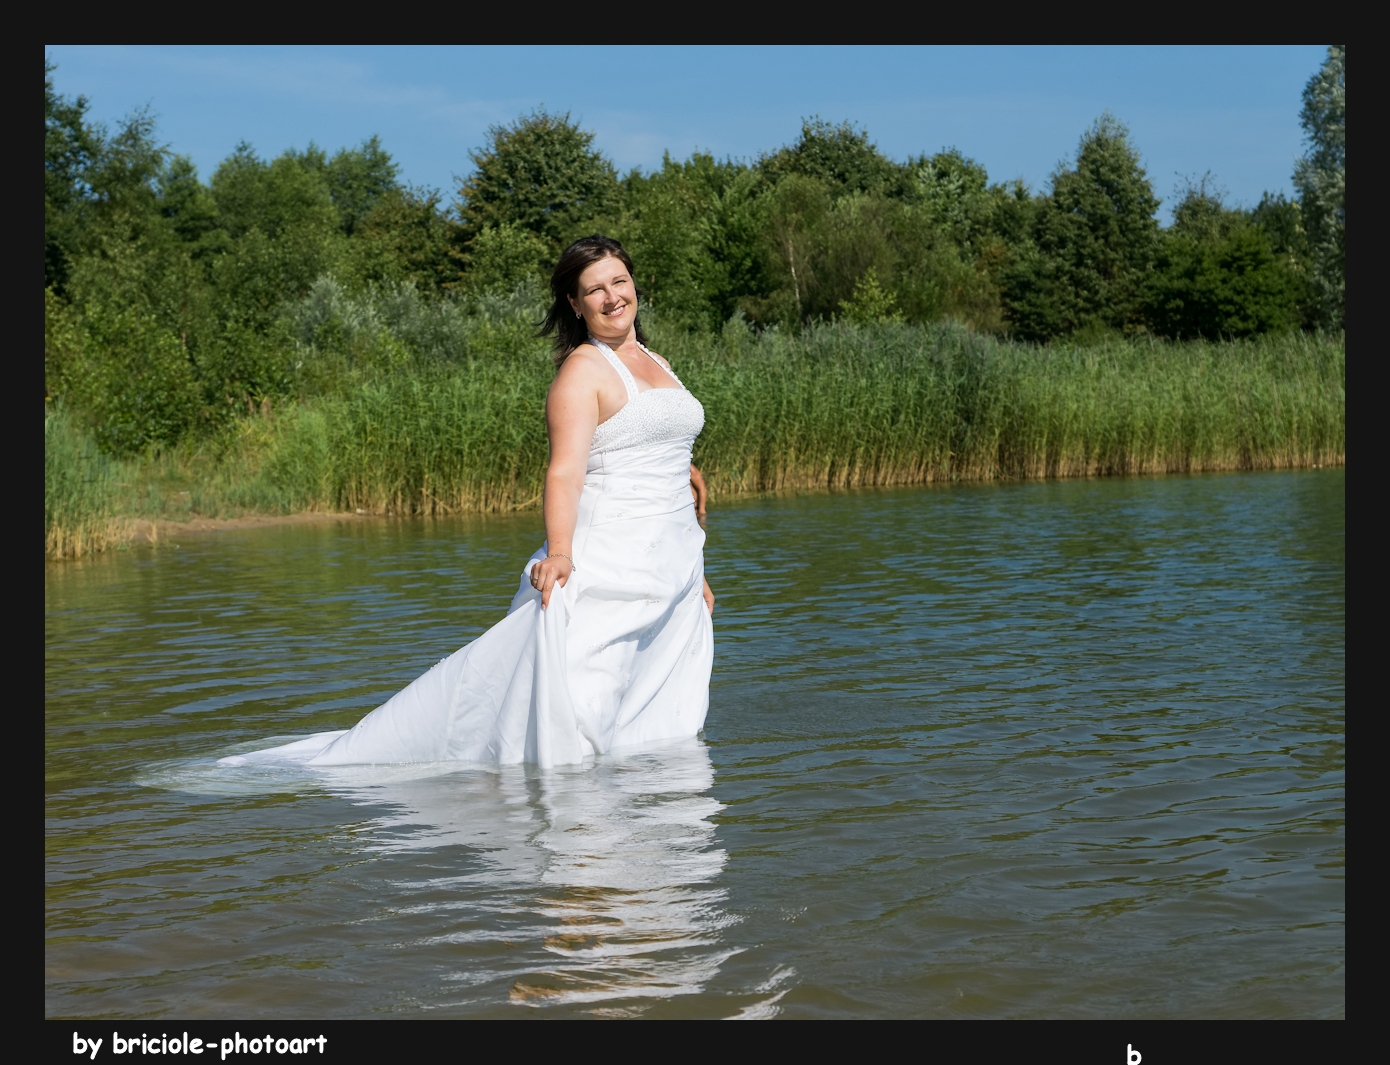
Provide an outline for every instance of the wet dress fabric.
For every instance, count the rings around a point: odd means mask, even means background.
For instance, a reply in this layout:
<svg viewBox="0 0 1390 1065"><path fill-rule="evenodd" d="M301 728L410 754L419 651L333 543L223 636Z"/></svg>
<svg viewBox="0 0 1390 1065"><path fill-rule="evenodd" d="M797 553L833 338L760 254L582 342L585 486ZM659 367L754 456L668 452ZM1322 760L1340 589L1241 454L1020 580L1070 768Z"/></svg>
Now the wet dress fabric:
<svg viewBox="0 0 1390 1065"><path fill-rule="evenodd" d="M703 406L682 386L639 390L631 373L609 346L591 340L624 382L627 404L596 428L590 450L573 541L574 571L563 588L556 586L547 609L529 580L531 567L548 554L545 544L528 559L508 614L484 634L443 660L347 731L325 733L276 748L222 760L229 764L282 759L313 765L440 761L566 765L619 747L693 737L704 726L713 656L712 623L702 596L704 532L696 518L688 471L693 443L704 424Z"/></svg>

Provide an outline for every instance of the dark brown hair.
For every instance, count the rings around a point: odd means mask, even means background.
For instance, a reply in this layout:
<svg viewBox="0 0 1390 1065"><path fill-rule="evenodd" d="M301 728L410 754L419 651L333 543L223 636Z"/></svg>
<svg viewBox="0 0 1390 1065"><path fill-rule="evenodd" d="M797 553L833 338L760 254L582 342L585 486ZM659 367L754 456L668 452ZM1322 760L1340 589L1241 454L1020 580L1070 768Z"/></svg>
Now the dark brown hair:
<svg viewBox="0 0 1390 1065"><path fill-rule="evenodd" d="M633 279L635 296L640 295L635 289L635 272L631 259L617 240L596 234L576 240L561 255L550 280L553 302L540 329L540 335L554 337L554 357L557 369L575 349L589 340L588 326L583 318L577 316L569 302L570 297L578 297L579 278L583 271L593 264L609 257L618 259ZM638 318L634 315L634 327L638 343L646 344L646 338Z"/></svg>

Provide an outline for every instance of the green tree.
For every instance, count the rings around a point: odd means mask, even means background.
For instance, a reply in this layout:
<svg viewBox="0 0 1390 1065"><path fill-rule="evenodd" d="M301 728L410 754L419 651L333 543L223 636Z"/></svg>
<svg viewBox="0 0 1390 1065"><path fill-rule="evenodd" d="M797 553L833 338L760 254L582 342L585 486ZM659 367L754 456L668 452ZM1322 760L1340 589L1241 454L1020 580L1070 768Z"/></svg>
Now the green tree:
<svg viewBox="0 0 1390 1065"><path fill-rule="evenodd" d="M179 155L170 158L159 174L156 186L158 209L176 236L186 244L202 247L211 235L219 230L217 203L208 188L199 180L196 168L189 157Z"/></svg>
<svg viewBox="0 0 1390 1065"><path fill-rule="evenodd" d="M1311 279L1321 323L1341 329L1345 318L1345 46L1330 46L1324 64L1304 88L1301 121L1310 149L1295 165L1293 182L1298 192L1311 253Z"/></svg>
<svg viewBox="0 0 1390 1065"><path fill-rule="evenodd" d="M818 231L812 234L816 267L810 292L806 302L806 318L828 320L840 313L846 300L858 306L866 277L876 286L881 283L887 297L895 302L904 231L910 223L910 213L901 202L876 194L857 193L844 196L834 202L822 220Z"/></svg>
<svg viewBox="0 0 1390 1065"><path fill-rule="evenodd" d="M621 191L613 165L593 146L594 135L571 121L568 113L559 116L539 109L509 125L490 127L488 148L469 153L475 168L459 190L465 263L471 253L471 243L487 228L514 224L544 240L555 255L594 218L615 211Z"/></svg>
<svg viewBox="0 0 1390 1065"><path fill-rule="evenodd" d="M51 73L57 68L45 61L45 258L46 284L63 291L74 260L85 253L112 218L120 216L119 227L132 227L138 237L162 235L165 229L157 211L155 184L169 153L154 140L155 122L147 110L136 111L121 123L114 134L86 121L87 101L81 96L75 102L56 93Z"/></svg>
<svg viewBox="0 0 1390 1065"><path fill-rule="evenodd" d="M910 319L924 322L949 317L965 321L981 331L996 331L1002 326L1000 292L1001 278L1010 258L1010 250L1030 228L1032 200L1021 182L990 186L986 168L952 148L930 157L922 157L908 163L914 180L905 197L921 220L917 224L903 227L899 239L901 260L899 290Z"/></svg>
<svg viewBox="0 0 1390 1065"><path fill-rule="evenodd" d="M169 151L155 140L156 124L153 114L143 109L133 113L122 122L114 134L103 137L102 149L88 170L87 180L92 192L97 218L117 212L139 221L143 228L163 229L157 222L157 181L169 158Z"/></svg>
<svg viewBox="0 0 1390 1065"><path fill-rule="evenodd" d="M170 319L178 320L181 279L176 276L180 258L168 256L168 247L154 247L131 229L118 229L119 216L108 223L95 248L75 262L69 281L75 309L66 319L76 323L81 334L50 345L64 356L50 362L49 393L83 412L92 421L99 444L110 453L131 453L151 444L175 441L195 423L200 405L200 393L189 351ZM58 306L50 305L49 314L61 323ZM63 335L60 329L50 328L50 342Z"/></svg>
<svg viewBox="0 0 1390 1065"><path fill-rule="evenodd" d="M1146 317L1152 330L1161 335L1183 339L1202 337L1217 339L1295 328L1300 323L1300 277L1287 255L1279 256L1267 233L1248 212L1226 207L1223 195L1206 179L1189 187L1175 210L1173 226L1161 237L1154 271L1149 275L1146 296Z"/></svg>
<svg viewBox="0 0 1390 1065"><path fill-rule="evenodd" d="M879 283L876 270L871 267L856 284L852 297L839 303L841 314L849 321L862 324L902 320L902 314L897 308L897 300L892 292L884 289Z"/></svg>
<svg viewBox="0 0 1390 1065"><path fill-rule="evenodd" d="M315 161L288 151L267 164L257 157L250 145L242 142L213 174L211 186L220 225L228 239L210 274L218 291L224 323L262 332L270 326L286 300L302 297L315 279L339 266L345 252L339 217L322 170Z"/></svg>
<svg viewBox="0 0 1390 1065"><path fill-rule="evenodd" d="M243 141L237 145L232 154L219 165L211 178L211 191L216 203L219 223L234 240L256 229L273 240L291 229L310 228L323 232L338 229L338 216L319 160L287 152L268 163L259 158L250 144Z"/></svg>
<svg viewBox="0 0 1390 1065"><path fill-rule="evenodd" d="M880 153L865 131L848 122L834 125L816 117L803 120L799 139L795 144L764 157L758 165L774 184L787 175L798 175L821 182L836 194L885 192L899 184L899 168Z"/></svg>
<svg viewBox="0 0 1390 1065"><path fill-rule="evenodd" d="M464 281L464 287L475 292L507 293L529 280L540 281L548 267L553 265L549 246L538 236L515 222L484 228L472 241L469 269Z"/></svg>
<svg viewBox="0 0 1390 1065"><path fill-rule="evenodd" d="M1311 281L1312 257L1301 206L1297 200L1286 197L1283 193L1273 194L1266 192L1250 214L1251 222L1265 234L1276 257L1280 259L1295 280L1300 321L1305 328L1316 327L1321 317L1317 299Z"/></svg>
<svg viewBox="0 0 1390 1065"><path fill-rule="evenodd" d="M676 327L717 328L736 311L738 298L756 290L756 251L746 245L756 227L749 219L759 178L747 165L730 161L719 162L707 153L697 153L681 164L666 156L660 169L649 175L634 171L624 179L623 211L612 227L633 256L639 287L665 323Z"/></svg>
<svg viewBox="0 0 1390 1065"><path fill-rule="evenodd" d="M791 174L782 178L764 198L764 219L760 234L770 292L746 300L749 317L763 323L780 322L796 325L810 317L820 294L818 270L825 221L833 206L830 190L822 180L798 174Z"/></svg>
<svg viewBox="0 0 1390 1065"><path fill-rule="evenodd" d="M101 133L85 119L90 104L82 95L73 100L57 94L52 76L57 66L45 58L45 285L59 292L64 290L72 259L79 244L82 209L91 196L88 175L102 149Z"/></svg>
<svg viewBox="0 0 1390 1065"><path fill-rule="evenodd" d="M1037 209L1029 240L1006 278L1005 307L1012 330L1025 339L1046 340L1082 329L1133 329L1139 322L1144 281L1155 255L1160 230L1154 216L1159 204L1126 127L1107 111L1081 139L1074 168L1062 166L1053 174L1051 191Z"/></svg>
<svg viewBox="0 0 1390 1065"><path fill-rule="evenodd" d="M1292 268L1300 270L1305 269L1309 261L1311 250L1300 204L1295 200L1287 198L1283 193L1273 194L1266 192L1251 213L1251 221L1265 232L1276 254L1287 257Z"/></svg>
<svg viewBox="0 0 1390 1065"><path fill-rule="evenodd" d="M457 242L457 225L440 207L440 195L436 190L396 187L384 192L355 229L347 251L349 262L346 272L359 281L412 282L423 292L438 292L454 286L460 279L459 264L451 252Z"/></svg>
<svg viewBox="0 0 1390 1065"><path fill-rule="evenodd" d="M985 168L953 148L914 161L911 165L912 177L911 200L929 215L934 224L960 246L969 247L987 233L993 206Z"/></svg>
<svg viewBox="0 0 1390 1065"><path fill-rule="evenodd" d="M330 158L312 142L303 153L287 152L286 157L297 160L304 170L318 176L338 213L339 223L344 233L352 236L382 197L399 187L398 176L399 168L381 145L379 137L374 134L355 149L342 148Z"/></svg>

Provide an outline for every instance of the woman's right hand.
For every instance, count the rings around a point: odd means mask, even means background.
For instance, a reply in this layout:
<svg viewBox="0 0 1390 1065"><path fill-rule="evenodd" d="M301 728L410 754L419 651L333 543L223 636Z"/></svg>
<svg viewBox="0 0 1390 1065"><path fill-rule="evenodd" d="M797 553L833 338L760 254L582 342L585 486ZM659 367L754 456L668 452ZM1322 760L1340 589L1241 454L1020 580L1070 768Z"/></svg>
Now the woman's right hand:
<svg viewBox="0 0 1390 1065"><path fill-rule="evenodd" d="M567 558L557 555L553 555L534 564L531 569L531 585L541 593L542 609L547 608L554 588L558 585L563 588L573 571L573 565Z"/></svg>

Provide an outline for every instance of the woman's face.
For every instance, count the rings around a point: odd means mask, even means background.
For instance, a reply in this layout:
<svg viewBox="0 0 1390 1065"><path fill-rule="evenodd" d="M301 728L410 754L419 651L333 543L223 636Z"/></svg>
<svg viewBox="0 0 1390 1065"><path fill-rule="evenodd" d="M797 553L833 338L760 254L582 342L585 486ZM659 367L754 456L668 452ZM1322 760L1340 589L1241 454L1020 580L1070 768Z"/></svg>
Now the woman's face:
<svg viewBox="0 0 1390 1065"><path fill-rule="evenodd" d="M582 314L591 332L606 337L627 335L634 323L637 311L637 299L634 282L621 261L612 257L607 257L592 264L583 271L579 278L577 297L571 297L570 301L575 311Z"/></svg>

